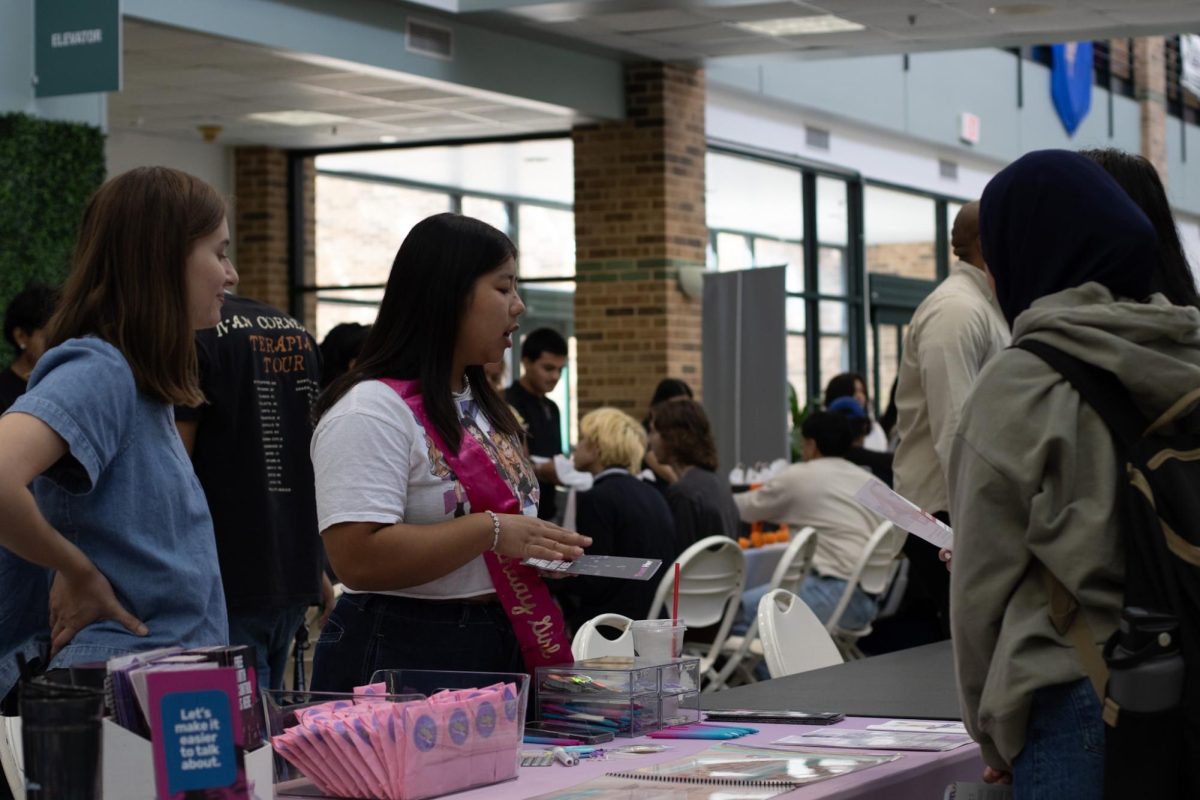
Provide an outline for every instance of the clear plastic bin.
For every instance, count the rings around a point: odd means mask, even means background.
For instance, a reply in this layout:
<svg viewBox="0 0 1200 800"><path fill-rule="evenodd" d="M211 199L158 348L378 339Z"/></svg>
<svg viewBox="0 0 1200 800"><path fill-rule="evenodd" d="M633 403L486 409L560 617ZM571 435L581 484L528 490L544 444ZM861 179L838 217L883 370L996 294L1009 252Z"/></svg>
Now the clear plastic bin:
<svg viewBox="0 0 1200 800"><path fill-rule="evenodd" d="M369 694L264 691L268 732L276 754L276 793L302 792L307 796L364 798L368 800L421 800L516 778L530 678L524 674L392 670L375 673Z"/></svg>
<svg viewBox="0 0 1200 800"><path fill-rule="evenodd" d="M572 728L582 732L609 731L621 737L637 736L670 725L699 720L699 691L700 673L698 659L672 659L668 661L607 657L552 667L541 667L536 670L537 705L539 724L569 736Z"/></svg>

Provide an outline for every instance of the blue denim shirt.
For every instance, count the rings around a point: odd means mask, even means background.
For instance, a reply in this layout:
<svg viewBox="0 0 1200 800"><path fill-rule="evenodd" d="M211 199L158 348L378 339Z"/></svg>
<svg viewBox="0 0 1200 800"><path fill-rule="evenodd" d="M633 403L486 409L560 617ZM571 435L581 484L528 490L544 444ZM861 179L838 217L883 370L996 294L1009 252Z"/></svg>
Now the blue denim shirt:
<svg viewBox="0 0 1200 800"><path fill-rule="evenodd" d="M115 347L97 338L72 339L45 353L32 373L28 391L8 411L37 417L65 439L70 455L35 480L32 487L39 509L52 526L84 551L111 583L119 601L149 628L149 636L138 637L110 619L96 622L82 630L51 662L51 668L104 660L117 655L169 645L193 647L228 643L227 618L211 520L205 496L175 427L172 407L139 394L129 365ZM0 696L16 681L15 652L45 653L49 635L47 615L49 576L46 571L0 549Z"/></svg>

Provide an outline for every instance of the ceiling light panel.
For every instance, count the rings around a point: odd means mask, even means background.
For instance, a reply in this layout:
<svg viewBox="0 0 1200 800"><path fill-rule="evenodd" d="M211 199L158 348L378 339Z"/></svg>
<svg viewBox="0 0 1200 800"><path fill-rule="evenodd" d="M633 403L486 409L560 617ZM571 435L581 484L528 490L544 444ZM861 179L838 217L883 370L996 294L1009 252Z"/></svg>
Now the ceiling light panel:
<svg viewBox="0 0 1200 800"><path fill-rule="evenodd" d="M289 111L261 112L247 115L245 119L255 122L300 127L335 124L346 122L348 118L343 116L314 111L302 110L287 110Z"/></svg>
<svg viewBox="0 0 1200 800"><path fill-rule="evenodd" d="M773 19L735 23L739 28L759 34L776 37L783 37L848 32L863 30L864 25L832 15L809 16Z"/></svg>

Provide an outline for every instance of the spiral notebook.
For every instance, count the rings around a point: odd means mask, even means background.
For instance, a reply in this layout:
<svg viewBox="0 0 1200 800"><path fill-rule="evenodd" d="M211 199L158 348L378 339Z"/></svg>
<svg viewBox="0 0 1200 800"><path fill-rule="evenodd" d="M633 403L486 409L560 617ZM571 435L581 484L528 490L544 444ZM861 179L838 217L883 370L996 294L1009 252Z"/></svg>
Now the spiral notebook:
<svg viewBox="0 0 1200 800"><path fill-rule="evenodd" d="M796 752L792 753L734 745L718 745L692 756L626 771L609 772L610 777L649 781L695 784L791 788L854 772L894 760L897 756L884 756Z"/></svg>

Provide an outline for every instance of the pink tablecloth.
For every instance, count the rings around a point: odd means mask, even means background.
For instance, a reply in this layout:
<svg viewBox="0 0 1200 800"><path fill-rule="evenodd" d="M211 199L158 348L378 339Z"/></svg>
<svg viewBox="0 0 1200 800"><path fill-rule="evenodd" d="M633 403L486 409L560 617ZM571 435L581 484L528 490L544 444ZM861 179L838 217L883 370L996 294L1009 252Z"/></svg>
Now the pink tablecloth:
<svg viewBox="0 0 1200 800"><path fill-rule="evenodd" d="M897 760L858 772L799 788L778 797L790 800L809 800L813 798L886 798L890 800L940 800L948 784L958 780L979 781L983 768L978 746L971 744L946 752L903 752ZM578 767L566 767L556 764L550 767L520 769L518 779L452 795L455 800L522 800L552 791L564 789L610 772L674 759L703 750L716 742L701 740L658 740L639 738L615 740L615 745L650 742L670 745L672 749L661 753L633 758L601 760L583 760ZM757 725L761 733L730 741L747 745L766 744L784 737L814 729L810 726L790 725ZM840 727L862 728L882 720L873 718L847 718ZM280 792L278 798L313 795L291 795ZM533 745L526 745L524 749L540 749Z"/></svg>

